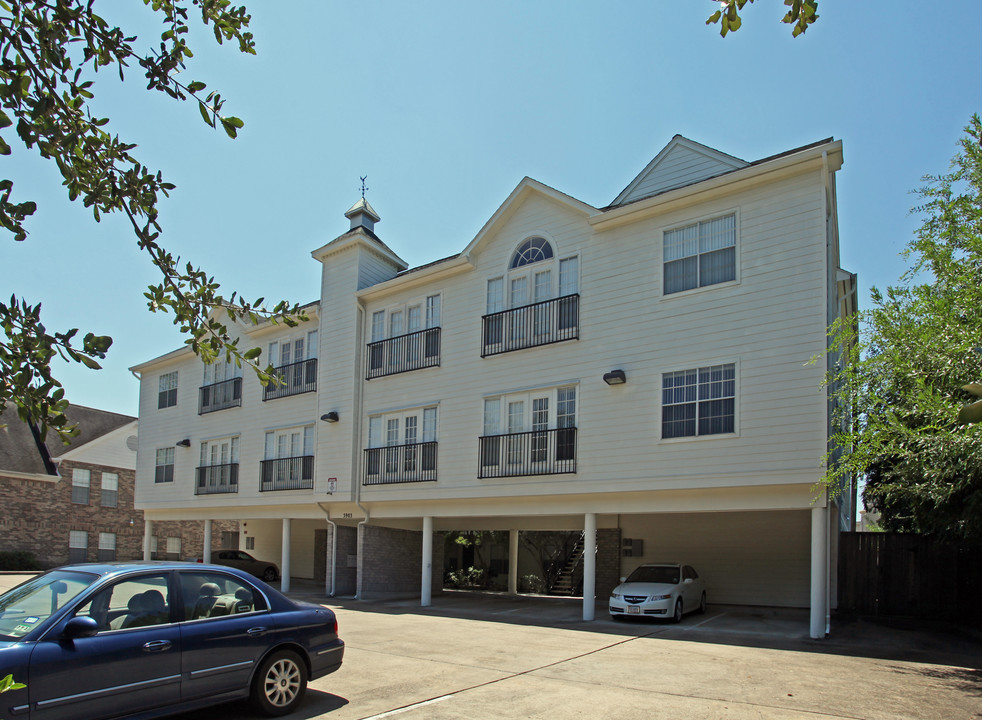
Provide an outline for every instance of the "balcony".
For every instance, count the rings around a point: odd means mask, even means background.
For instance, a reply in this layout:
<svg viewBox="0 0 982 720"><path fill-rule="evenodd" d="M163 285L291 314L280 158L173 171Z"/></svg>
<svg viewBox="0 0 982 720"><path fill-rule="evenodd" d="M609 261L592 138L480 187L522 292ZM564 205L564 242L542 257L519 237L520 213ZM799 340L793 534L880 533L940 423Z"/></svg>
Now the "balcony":
<svg viewBox="0 0 982 720"><path fill-rule="evenodd" d="M483 316L483 334L482 357L569 340L578 339L579 294L573 294Z"/></svg>
<svg viewBox="0 0 982 720"><path fill-rule="evenodd" d="M391 484L433 481L437 481L437 442L425 442L404 445L365 449L364 485Z"/></svg>
<svg viewBox="0 0 982 720"><path fill-rule="evenodd" d="M229 408L241 406L242 388L242 378L233 378L199 388L199 415Z"/></svg>
<svg viewBox="0 0 982 720"><path fill-rule="evenodd" d="M487 478L576 473L576 427L479 437L479 478Z"/></svg>
<svg viewBox="0 0 982 720"><path fill-rule="evenodd" d="M313 474L314 458L312 455L261 461L261 492L286 490L313 489Z"/></svg>
<svg viewBox="0 0 982 720"><path fill-rule="evenodd" d="M195 495L238 493L238 474L239 466L237 462L229 464L202 466L196 468L196 474Z"/></svg>
<svg viewBox="0 0 982 720"><path fill-rule="evenodd" d="M366 379L370 379L439 365L441 346L441 328L435 327L368 344Z"/></svg>
<svg viewBox="0 0 982 720"><path fill-rule="evenodd" d="M275 372L279 379L277 383L271 383L264 388L263 401L309 392L315 391L317 383L317 358L312 358L276 368Z"/></svg>

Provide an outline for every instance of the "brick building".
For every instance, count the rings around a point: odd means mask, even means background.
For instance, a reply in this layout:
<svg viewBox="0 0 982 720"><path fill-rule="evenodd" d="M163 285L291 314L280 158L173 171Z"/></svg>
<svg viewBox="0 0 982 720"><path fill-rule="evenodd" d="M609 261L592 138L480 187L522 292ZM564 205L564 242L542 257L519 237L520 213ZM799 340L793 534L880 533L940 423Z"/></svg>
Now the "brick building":
<svg viewBox="0 0 982 720"><path fill-rule="evenodd" d="M53 432L44 443L36 442L30 427L19 419L12 405L1 415L6 427L0 428L0 552L27 551L44 567L76 562L142 559L145 527L142 512L134 508L134 494L137 436L137 420L133 417L80 406L71 406L66 415L79 426L80 434L66 447ZM173 559L202 553L203 523L176 521L157 525L151 543L156 557ZM238 546L238 522L228 520L215 529L214 545Z"/></svg>

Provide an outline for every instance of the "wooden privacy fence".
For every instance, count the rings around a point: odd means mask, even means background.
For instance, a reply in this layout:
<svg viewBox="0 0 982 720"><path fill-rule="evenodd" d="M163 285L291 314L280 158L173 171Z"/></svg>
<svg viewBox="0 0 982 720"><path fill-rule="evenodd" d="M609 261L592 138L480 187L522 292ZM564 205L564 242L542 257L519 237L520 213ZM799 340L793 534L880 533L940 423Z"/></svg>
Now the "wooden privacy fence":
<svg viewBox="0 0 982 720"><path fill-rule="evenodd" d="M840 535L838 585L838 611L870 615L939 619L982 628L982 550L962 548L924 536L887 533L844 533Z"/></svg>

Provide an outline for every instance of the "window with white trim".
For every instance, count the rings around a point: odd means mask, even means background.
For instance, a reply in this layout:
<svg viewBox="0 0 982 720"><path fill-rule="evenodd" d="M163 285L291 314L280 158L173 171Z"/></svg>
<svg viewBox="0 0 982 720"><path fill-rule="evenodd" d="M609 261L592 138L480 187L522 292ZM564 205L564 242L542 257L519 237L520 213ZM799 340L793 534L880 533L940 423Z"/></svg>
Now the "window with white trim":
<svg viewBox="0 0 982 720"><path fill-rule="evenodd" d="M270 364L274 366L279 379L279 383L271 383L264 388L263 399L267 400L316 391L317 378L318 330L312 330L268 343L268 357Z"/></svg>
<svg viewBox="0 0 982 720"><path fill-rule="evenodd" d="M442 295L438 293L419 298L372 313L367 375L368 379L438 365L440 357L440 338Z"/></svg>
<svg viewBox="0 0 982 720"><path fill-rule="evenodd" d="M159 377L158 392L158 409L163 409L169 407L176 406L177 402L178 376L178 371L174 371L169 373L164 374Z"/></svg>
<svg viewBox="0 0 982 720"><path fill-rule="evenodd" d="M237 492L238 487L239 436L234 436L201 442L199 466L197 470L197 477L196 494L202 494Z"/></svg>
<svg viewBox="0 0 982 720"><path fill-rule="evenodd" d="M90 470L79 468L73 468L72 473L72 504L88 505L90 496L91 474Z"/></svg>
<svg viewBox="0 0 982 720"><path fill-rule="evenodd" d="M575 472L576 442L577 386L570 385L485 398L483 410L483 435L480 439L480 451L481 477Z"/></svg>
<svg viewBox="0 0 982 720"><path fill-rule="evenodd" d="M307 425L265 432L264 455L262 466L261 490L309 489L313 487L314 425Z"/></svg>
<svg viewBox="0 0 982 720"><path fill-rule="evenodd" d="M731 433L735 432L735 364L729 363L664 373L662 377L662 439Z"/></svg>
<svg viewBox="0 0 982 720"><path fill-rule="evenodd" d="M74 563L87 562L88 546L88 533L84 531L70 530L69 537L69 563Z"/></svg>
<svg viewBox="0 0 982 720"><path fill-rule="evenodd" d="M100 503L102 507L118 507L118 474L114 473L103 472L101 482L101 501Z"/></svg>
<svg viewBox="0 0 982 720"><path fill-rule="evenodd" d="M111 562L116 560L116 534L100 532L99 535L98 562Z"/></svg>
<svg viewBox="0 0 982 720"><path fill-rule="evenodd" d="M174 476L175 451L174 447L166 447L156 449L155 478L155 483L173 482Z"/></svg>
<svg viewBox="0 0 982 720"><path fill-rule="evenodd" d="M181 537L176 537L172 536L166 538L166 545L167 559L173 560L177 560L181 559L181 553L182 541Z"/></svg>
<svg viewBox="0 0 982 720"><path fill-rule="evenodd" d="M370 415L368 427L368 448L366 452L366 484L436 480L437 440L437 406L430 406L383 414Z"/></svg>
<svg viewBox="0 0 982 720"><path fill-rule="evenodd" d="M736 214L729 214L724 216L665 231L663 237L664 254L663 263L664 287L663 291L665 295L735 280L736 276Z"/></svg>
<svg viewBox="0 0 982 720"><path fill-rule="evenodd" d="M486 301L483 334L484 356L578 337L578 308L579 258L575 255L557 259L549 242L538 236L524 241L513 254L507 274L487 280Z"/></svg>

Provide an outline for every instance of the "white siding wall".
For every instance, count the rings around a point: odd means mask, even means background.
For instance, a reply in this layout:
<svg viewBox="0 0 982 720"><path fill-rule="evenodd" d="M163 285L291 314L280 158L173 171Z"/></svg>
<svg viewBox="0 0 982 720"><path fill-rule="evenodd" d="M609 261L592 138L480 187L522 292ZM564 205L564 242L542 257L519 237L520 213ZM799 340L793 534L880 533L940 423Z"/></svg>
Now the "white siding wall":
<svg viewBox="0 0 982 720"><path fill-rule="evenodd" d="M440 402L439 483L364 487L363 496L373 499L419 499L589 492L766 484L816 481L825 446L825 401L821 385L824 363L808 364L825 346L825 235L819 174L815 172L593 236L582 216L549 199L534 195L481 247L475 269L431 288L444 293L442 367L371 380L365 386L365 413ZM480 358L486 279L503 274L515 245L533 233L552 239L557 257L580 253L581 340ZM570 382L578 382L578 474L477 480L477 438L481 434L483 395ZM737 363L737 436L670 441L660 440L661 373L721 362ZM738 282L669 296L661 295L662 230L667 227L732 211L738 214ZM601 381L603 373L617 367L627 371L628 385L610 388ZM400 299L397 294L367 306L366 323L372 312Z"/></svg>
<svg viewBox="0 0 982 720"><path fill-rule="evenodd" d="M734 165L721 162L717 159L683 147L677 147L668 153L649 172L632 192L620 202L623 204L668 190L693 184L702 180L717 176L734 169Z"/></svg>

